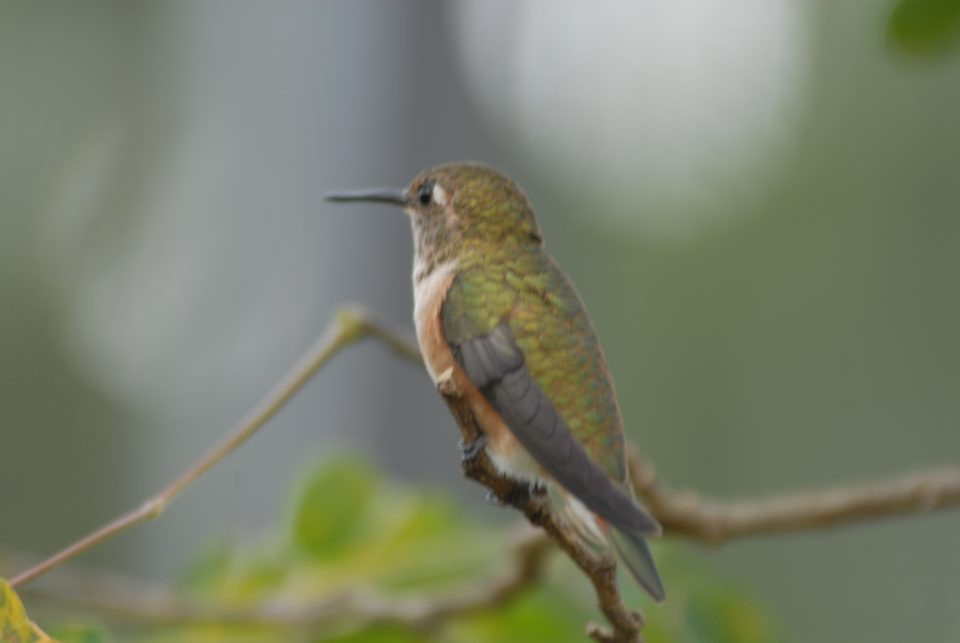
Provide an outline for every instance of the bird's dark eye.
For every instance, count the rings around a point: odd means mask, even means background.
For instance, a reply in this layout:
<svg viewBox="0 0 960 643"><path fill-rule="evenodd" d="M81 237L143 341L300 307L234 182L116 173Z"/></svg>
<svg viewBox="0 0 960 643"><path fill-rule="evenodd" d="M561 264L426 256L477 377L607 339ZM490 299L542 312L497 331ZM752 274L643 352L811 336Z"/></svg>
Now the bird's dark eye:
<svg viewBox="0 0 960 643"><path fill-rule="evenodd" d="M434 185L432 181L428 181L420 187L417 197L420 204L426 206L430 204L432 199L433 187Z"/></svg>

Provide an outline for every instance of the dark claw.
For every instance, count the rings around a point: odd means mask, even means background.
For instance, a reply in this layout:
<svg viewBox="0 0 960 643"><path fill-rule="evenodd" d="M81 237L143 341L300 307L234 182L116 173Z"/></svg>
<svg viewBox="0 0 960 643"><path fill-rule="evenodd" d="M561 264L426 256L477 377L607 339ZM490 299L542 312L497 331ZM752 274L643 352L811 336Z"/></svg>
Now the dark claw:
<svg viewBox="0 0 960 643"><path fill-rule="evenodd" d="M459 443L462 456L462 462L467 463L475 459L486 445L487 441L485 434L480 434L476 439L468 443L462 440Z"/></svg>
<svg viewBox="0 0 960 643"><path fill-rule="evenodd" d="M502 497L491 491L487 493L486 498L487 502L498 507L510 507L516 509L520 509L529 501L530 497L529 489L527 484L517 483L517 485L511 488L509 492L506 496Z"/></svg>
<svg viewBox="0 0 960 643"><path fill-rule="evenodd" d="M547 515L544 508L542 504L537 506L537 508L527 513L528 520L535 525L542 526L547 518Z"/></svg>
<svg viewBox="0 0 960 643"><path fill-rule="evenodd" d="M488 492L486 498L489 503L502 507L511 507L521 511L525 511L531 501L547 493L546 487L541 481L531 482L526 482L514 480L506 495L502 497L496 494L492 490Z"/></svg>
<svg viewBox="0 0 960 643"><path fill-rule="evenodd" d="M506 504L518 509L525 505L530 499L530 485L519 483L511 488L510 492L504 500Z"/></svg>
<svg viewBox="0 0 960 643"><path fill-rule="evenodd" d="M511 488L509 493L504 499L505 504L517 509L521 509L531 500L532 489L530 484L522 482L516 482Z"/></svg>
<svg viewBox="0 0 960 643"><path fill-rule="evenodd" d="M527 483L517 481L511 486L506 496L502 497L491 491L486 494L486 500L491 504L501 507L511 507L519 510L531 500L531 486Z"/></svg>

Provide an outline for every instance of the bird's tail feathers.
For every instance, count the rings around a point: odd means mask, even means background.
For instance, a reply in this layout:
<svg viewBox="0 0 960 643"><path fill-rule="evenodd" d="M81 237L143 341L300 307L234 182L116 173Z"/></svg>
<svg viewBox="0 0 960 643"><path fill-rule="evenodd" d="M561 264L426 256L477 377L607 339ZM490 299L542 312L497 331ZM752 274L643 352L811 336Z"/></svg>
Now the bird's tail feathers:
<svg viewBox="0 0 960 643"><path fill-rule="evenodd" d="M625 531L611 526L608 538L621 559L638 583L655 601L660 602L665 599L665 592L648 544L646 540L642 534Z"/></svg>
<svg viewBox="0 0 960 643"><path fill-rule="evenodd" d="M551 489L553 497L568 519L585 541L599 547L607 547L612 546L638 584L657 602L663 601L665 597L663 585L645 537L651 532L638 529L631 530L618 528L600 519L571 494Z"/></svg>

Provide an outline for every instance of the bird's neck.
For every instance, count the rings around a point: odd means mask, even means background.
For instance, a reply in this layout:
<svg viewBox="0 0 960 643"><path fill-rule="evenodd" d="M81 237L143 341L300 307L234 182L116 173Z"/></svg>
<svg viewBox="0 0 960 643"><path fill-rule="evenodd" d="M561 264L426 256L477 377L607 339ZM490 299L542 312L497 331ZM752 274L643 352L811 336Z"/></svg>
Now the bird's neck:
<svg viewBox="0 0 960 643"><path fill-rule="evenodd" d="M422 247L418 243L415 251L414 262L413 281L415 286L430 278L437 270L441 266L449 265L455 258L455 254L452 248L446 247L437 247L429 245Z"/></svg>
<svg viewBox="0 0 960 643"><path fill-rule="evenodd" d="M429 278L439 266L446 264L455 258L460 240L457 231L449 229L439 218L435 220L425 220L421 218L415 218L412 223L414 242L415 261L413 279L415 286Z"/></svg>

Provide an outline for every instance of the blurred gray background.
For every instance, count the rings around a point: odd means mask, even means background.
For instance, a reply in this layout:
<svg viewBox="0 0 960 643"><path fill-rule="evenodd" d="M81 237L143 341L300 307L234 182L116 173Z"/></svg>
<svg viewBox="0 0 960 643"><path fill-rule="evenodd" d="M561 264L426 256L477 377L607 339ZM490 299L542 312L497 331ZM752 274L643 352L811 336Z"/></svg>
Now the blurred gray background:
<svg viewBox="0 0 960 643"><path fill-rule="evenodd" d="M404 184L424 166L472 158L497 164L524 185L537 210L550 248L578 284L606 346L631 437L671 483L720 497L751 496L884 476L960 460L960 253L960 54L917 60L892 49L883 36L890 3L769 0L622 3L470 2L13 2L0 6L0 479L4 490L0 545L46 554L150 494L201 453L255 402L321 330L341 302L359 301L399 325L411 325L411 238L405 217L386 208L336 207L321 200L329 189ZM219 536L264 533L284 518L290 488L308 463L348 450L374 460L395 479L451 490L494 521L511 517L485 506L481 491L458 477L457 431L426 378L369 343L338 357L266 430L186 493L161 519L99 548L84 561L154 578L171 578L196 551ZM954 512L817 533L743 541L714 550L690 546L693 555L763 598L795 641L960 641L960 513Z"/></svg>

